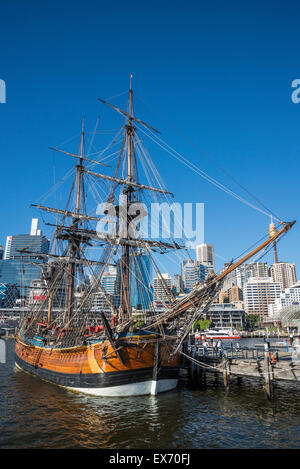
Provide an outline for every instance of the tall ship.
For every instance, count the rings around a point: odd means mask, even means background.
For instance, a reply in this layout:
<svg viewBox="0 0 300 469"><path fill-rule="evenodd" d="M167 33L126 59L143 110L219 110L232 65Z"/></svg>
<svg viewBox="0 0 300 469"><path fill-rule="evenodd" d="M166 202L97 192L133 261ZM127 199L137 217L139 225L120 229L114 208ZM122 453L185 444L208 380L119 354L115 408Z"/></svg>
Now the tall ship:
<svg viewBox="0 0 300 469"><path fill-rule="evenodd" d="M274 228L265 241L219 275L210 273L203 283L197 282L189 294L175 297L158 265L157 256L172 251L184 250L184 245L171 237L168 241L147 237L141 228L144 208L149 206L150 200L172 204L172 195L165 187L160 174L142 143L139 133L148 130L153 136L157 131L135 116L133 109L133 92L131 78L126 111L106 101L102 102L122 115L124 124L113 141L109 151L119 142L119 150L112 152L115 167L109 175L98 170L106 165L104 151L93 158L86 151L86 134L83 120L78 153L72 153L59 149L53 149L74 158L75 164L72 183L63 209L36 204L36 208L52 216L53 241L50 254L33 253L29 262L34 263L34 257L42 270L38 301L32 303L29 310L21 319L16 336L15 363L18 368L44 380L71 390L99 396L125 396L154 394L171 390L177 387L182 349L195 321L206 314L227 275L244 262L273 243L287 232L295 222L282 223L278 230ZM149 266L154 270L167 300L161 309L155 308L150 287ZM104 284L114 278L114 289L109 293ZM92 195L96 203L92 207L87 198ZM141 167L148 182L139 178Z"/></svg>

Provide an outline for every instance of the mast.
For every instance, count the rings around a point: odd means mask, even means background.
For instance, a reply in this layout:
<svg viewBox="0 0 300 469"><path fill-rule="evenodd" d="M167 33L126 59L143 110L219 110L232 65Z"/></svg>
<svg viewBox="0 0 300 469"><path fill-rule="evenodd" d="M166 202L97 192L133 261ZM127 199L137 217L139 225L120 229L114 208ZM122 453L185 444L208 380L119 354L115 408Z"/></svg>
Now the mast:
<svg viewBox="0 0 300 469"><path fill-rule="evenodd" d="M270 237L277 233L277 230L275 225L272 221L272 216L271 218L271 222L269 226L269 230L268 232ZM277 244L275 240L273 241L274 257L275 263L278 263L278 257Z"/></svg>
<svg viewBox="0 0 300 469"><path fill-rule="evenodd" d="M130 281L130 245L124 245L122 259L121 258L122 286L121 311L123 321L129 318L131 314ZM134 155L134 131L132 115L133 107L132 74L130 74L129 104L129 116L127 125L124 127L127 135L127 176L129 181L133 180L132 167L132 159ZM124 189L124 193L126 196L127 201L126 206L126 238L128 238L128 232L129 222L128 211L131 201L131 196L133 189L130 185Z"/></svg>
<svg viewBox="0 0 300 469"><path fill-rule="evenodd" d="M76 217L79 213L80 207L81 191L83 168L82 161L83 163L84 139L84 118L83 118L81 135L79 163L76 167L77 190L76 205L76 212L75 218L73 218L73 227L77 228L80 218ZM75 264L74 262L70 262L69 269L69 275L67 299L67 321L70 321L72 315L73 293L74 288ZM76 252L79 252L79 248L80 242L78 239L71 239L70 258L75 258Z"/></svg>

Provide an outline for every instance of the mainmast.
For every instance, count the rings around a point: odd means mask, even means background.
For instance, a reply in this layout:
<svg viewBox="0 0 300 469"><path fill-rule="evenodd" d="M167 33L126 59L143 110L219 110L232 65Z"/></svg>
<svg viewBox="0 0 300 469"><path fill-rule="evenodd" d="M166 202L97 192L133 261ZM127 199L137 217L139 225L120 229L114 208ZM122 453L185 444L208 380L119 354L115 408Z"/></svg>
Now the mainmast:
<svg viewBox="0 0 300 469"><path fill-rule="evenodd" d="M124 245L121 261L122 283L121 310L122 320L130 319L131 314L130 282L130 245ZM133 102L132 79L132 74L130 74L129 104L129 112L128 121L125 126L125 130L127 138L127 178L130 182L133 178L133 167L132 160L134 156L134 138L133 115ZM125 222L126 226L126 238L128 238L129 218L128 214L131 201L131 197L133 189L131 185L124 189L124 193L126 197L126 218Z"/></svg>

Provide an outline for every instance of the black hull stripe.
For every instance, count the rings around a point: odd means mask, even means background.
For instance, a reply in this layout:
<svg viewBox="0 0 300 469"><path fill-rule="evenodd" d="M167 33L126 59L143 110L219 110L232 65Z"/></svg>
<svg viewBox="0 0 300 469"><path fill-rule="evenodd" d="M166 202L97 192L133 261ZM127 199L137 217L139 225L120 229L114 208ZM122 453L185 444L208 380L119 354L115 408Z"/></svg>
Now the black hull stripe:
<svg viewBox="0 0 300 469"><path fill-rule="evenodd" d="M153 375L153 368L147 368L104 373L82 374L70 374L57 372L32 365L23 360L16 355L15 360L16 364L25 371L42 379L61 386L81 388L102 388L137 383L151 380ZM178 379L179 371L178 367L162 367L158 374L158 379Z"/></svg>

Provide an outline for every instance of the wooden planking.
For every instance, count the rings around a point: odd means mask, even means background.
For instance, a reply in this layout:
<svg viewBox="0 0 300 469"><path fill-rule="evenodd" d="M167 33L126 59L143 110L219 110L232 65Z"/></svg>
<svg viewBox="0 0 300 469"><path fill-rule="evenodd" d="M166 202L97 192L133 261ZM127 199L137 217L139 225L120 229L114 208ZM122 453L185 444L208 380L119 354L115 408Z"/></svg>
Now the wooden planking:
<svg viewBox="0 0 300 469"><path fill-rule="evenodd" d="M60 373L76 374L80 373L84 374L108 372L146 368L153 367L154 347L154 342L131 338L130 343L122 347L122 356L125 364L121 363L114 349L108 341L88 346L75 347L70 349L49 349L31 346L24 344L18 336L16 339L16 354L29 364ZM179 366L179 356L173 357L171 361L168 361L169 355L168 345L162 344L161 351L161 364L164 366ZM124 344L124 338L122 342Z"/></svg>

